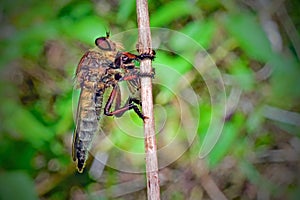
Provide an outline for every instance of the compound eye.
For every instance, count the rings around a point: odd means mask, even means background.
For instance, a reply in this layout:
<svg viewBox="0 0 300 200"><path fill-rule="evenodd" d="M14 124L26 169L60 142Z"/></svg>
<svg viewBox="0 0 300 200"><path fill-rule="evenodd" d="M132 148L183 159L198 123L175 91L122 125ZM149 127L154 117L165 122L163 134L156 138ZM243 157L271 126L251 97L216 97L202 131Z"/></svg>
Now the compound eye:
<svg viewBox="0 0 300 200"><path fill-rule="evenodd" d="M106 37L99 37L101 38L97 38L95 41L95 43L97 46L98 47L103 50L107 51L111 51L112 49L110 44Z"/></svg>

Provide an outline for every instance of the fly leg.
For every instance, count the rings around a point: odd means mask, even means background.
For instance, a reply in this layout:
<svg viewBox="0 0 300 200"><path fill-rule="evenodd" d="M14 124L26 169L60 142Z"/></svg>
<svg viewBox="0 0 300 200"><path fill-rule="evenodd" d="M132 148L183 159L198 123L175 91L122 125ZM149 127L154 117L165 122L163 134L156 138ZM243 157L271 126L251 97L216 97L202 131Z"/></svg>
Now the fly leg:
<svg viewBox="0 0 300 200"><path fill-rule="evenodd" d="M126 102L124 106L118 110L121 111L115 116L119 117L123 115L125 111L132 109L133 109L138 116L142 119L144 120L146 117L147 119L147 117L143 115L141 111L139 109L137 105L134 104L142 105L141 104L140 100L139 100L135 98L129 97ZM124 112L123 110L124 108ZM117 109L116 111L118 111Z"/></svg>
<svg viewBox="0 0 300 200"><path fill-rule="evenodd" d="M124 106L121 107L121 94L119 86L117 84L113 86L113 89L106 104L104 108L104 114L108 116L113 116L120 117L127 111L133 109L138 116L142 119L144 120L146 118L139 109L134 103L136 103L140 104L140 101L134 98L130 98L130 96ZM115 101L115 109L114 111L110 111L112 106Z"/></svg>
<svg viewBox="0 0 300 200"><path fill-rule="evenodd" d="M148 51L148 52L140 54L141 55L136 55L129 52L123 52L122 55L122 62L125 63L129 63L133 60L142 60L147 59L154 60L155 58L156 52L154 50Z"/></svg>
<svg viewBox="0 0 300 200"><path fill-rule="evenodd" d="M143 119L143 120L147 118L147 117L142 114L142 112L141 112L136 104L137 104L141 105L140 101L134 98L130 97L129 97L126 102L124 106L120 108L115 110L116 111L112 111L116 114L113 114L117 117L121 117L127 110L129 110L133 109L138 116L142 119Z"/></svg>
<svg viewBox="0 0 300 200"><path fill-rule="evenodd" d="M120 81L125 80L130 80L137 79L141 77L147 77L154 78L155 73L154 68L153 68L151 73L143 73L139 72L139 67L138 69L133 61L137 61L139 62L142 60L147 59L154 60L155 56L155 51L153 50L149 53L145 53L138 55L133 54L129 52L123 52L118 54L114 62L114 64L120 68L125 70L125 74L127 74L126 76L121 78Z"/></svg>
<svg viewBox="0 0 300 200"><path fill-rule="evenodd" d="M118 80L121 81L134 81L139 80L139 78L143 77L147 77L154 78L155 74L155 68L152 68L152 72L150 73L141 73L139 69L140 68L136 68L132 69L127 69L127 73L122 77Z"/></svg>

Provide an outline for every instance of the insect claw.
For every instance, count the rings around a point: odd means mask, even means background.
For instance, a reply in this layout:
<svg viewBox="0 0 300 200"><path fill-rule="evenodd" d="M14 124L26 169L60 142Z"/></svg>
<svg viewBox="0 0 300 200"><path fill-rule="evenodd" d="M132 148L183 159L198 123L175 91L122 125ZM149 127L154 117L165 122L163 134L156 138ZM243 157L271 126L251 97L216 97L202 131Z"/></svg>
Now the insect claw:
<svg viewBox="0 0 300 200"><path fill-rule="evenodd" d="M154 50L150 48L149 47L147 51L143 53L138 56L138 59L142 60L145 59L149 59L154 60L156 54L155 50ZM137 42L136 47L137 51L140 52L139 44Z"/></svg>
<svg viewBox="0 0 300 200"><path fill-rule="evenodd" d="M143 116L143 121L145 122L146 119L149 119L149 117L145 116Z"/></svg>
<svg viewBox="0 0 300 200"><path fill-rule="evenodd" d="M138 56L139 59L142 60L147 59L154 60L155 58L156 53L153 49L151 52L143 53Z"/></svg>

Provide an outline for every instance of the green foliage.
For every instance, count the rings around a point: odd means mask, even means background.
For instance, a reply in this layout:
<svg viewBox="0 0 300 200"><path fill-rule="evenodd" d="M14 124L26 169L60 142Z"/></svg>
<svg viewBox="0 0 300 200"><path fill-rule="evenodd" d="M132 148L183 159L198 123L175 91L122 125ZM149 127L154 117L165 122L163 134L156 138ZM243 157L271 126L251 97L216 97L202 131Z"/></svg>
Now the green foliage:
<svg viewBox="0 0 300 200"><path fill-rule="evenodd" d="M8 131L19 133L23 133L20 135L25 140L29 142L35 147L39 147L44 144L43 143L43 142L48 141L53 138L54 135L52 131L47 128L35 117L30 112L19 105L10 103L8 102L3 102L4 104L2 105L5 110L2 110L2 112L7 113L11 113L11 116L6 116L6 118L3 122L3 124L5 124L4 128ZM25 130L24 125L26 125L26 129Z"/></svg>
<svg viewBox="0 0 300 200"><path fill-rule="evenodd" d="M0 191L0 198L4 200L15 199L33 200L38 198L34 189L34 183L31 177L29 177L27 173L22 172L14 171L16 172L1 173L0 176L0 182L1 186Z"/></svg>
<svg viewBox="0 0 300 200"><path fill-rule="evenodd" d="M208 160L209 164L213 167L218 163L228 154L230 150L235 151L236 149L236 145L238 136L242 130L244 121L243 116L238 114L234 116L234 118L229 122L224 125L223 130L221 137L216 145L212 151L209 155Z"/></svg>
<svg viewBox="0 0 300 200"><path fill-rule="evenodd" d="M215 22L212 20L208 19L204 21L203 20L195 21L190 22L179 31L189 36L199 43L202 47L207 48L211 42L216 26ZM179 43L178 40L175 44L174 42L175 45L182 46L182 47L188 44L183 43Z"/></svg>
<svg viewBox="0 0 300 200"><path fill-rule="evenodd" d="M189 14L193 14L197 12L197 8L188 2L184 1L172 1L159 7L156 11L152 13L150 20L151 26L156 27L162 27L167 25L173 21L174 20L189 16Z"/></svg>
<svg viewBox="0 0 300 200"><path fill-rule="evenodd" d="M246 61L239 60L235 60L232 64L229 69L229 73L233 75L234 77L235 84L240 85L238 86L244 90L249 91L253 89L255 83L254 74L252 70L248 68Z"/></svg>
<svg viewBox="0 0 300 200"><path fill-rule="evenodd" d="M252 58L262 62L266 62L276 55L272 52L270 43L265 33L261 27L256 20L256 16L246 13L239 13L237 14L230 14L224 18L225 27L228 31L238 42L240 46L245 52L249 56ZM251 31L251 34L248 32Z"/></svg>
<svg viewBox="0 0 300 200"><path fill-rule="evenodd" d="M300 72L300 66L299 61L295 60L295 58L291 58L285 57L282 55L276 55L278 56L272 58L270 62L274 68L274 73L270 80L272 85L272 91L271 89L270 99L271 103L282 106L287 106L288 109L290 104L291 105L295 103L299 100L300 96L300 89L296 86L300 84L299 76ZM284 102L281 100L285 98Z"/></svg>
<svg viewBox="0 0 300 200"><path fill-rule="evenodd" d="M131 17L135 11L135 1L133 0L121 0L120 2L119 11L117 15L117 19L118 23L126 23L127 19L128 21L130 16Z"/></svg>

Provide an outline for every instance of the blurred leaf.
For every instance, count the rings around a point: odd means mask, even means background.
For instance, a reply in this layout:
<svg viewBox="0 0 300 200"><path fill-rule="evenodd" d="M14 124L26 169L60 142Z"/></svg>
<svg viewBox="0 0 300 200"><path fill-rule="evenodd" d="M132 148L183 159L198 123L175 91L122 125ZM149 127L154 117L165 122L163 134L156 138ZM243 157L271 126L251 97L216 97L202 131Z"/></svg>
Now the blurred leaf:
<svg viewBox="0 0 300 200"><path fill-rule="evenodd" d="M47 40L53 39L54 38L58 35L57 32L55 25L51 23L48 24L44 23L45 24L41 24L34 26L33 26L17 35L21 35L20 39L20 43L23 55L29 55L34 57L35 58L40 55L41 51L44 46L44 42Z"/></svg>
<svg viewBox="0 0 300 200"><path fill-rule="evenodd" d="M87 16L75 22L69 19L62 19L61 24L61 26L60 26L63 31L64 32L72 38L74 38L87 44L93 45L94 41L97 37L105 35L106 31L106 23L100 18L96 16Z"/></svg>
<svg viewBox="0 0 300 200"><path fill-rule="evenodd" d="M143 136L141 130L142 130L142 126L134 124L131 123L133 123L129 118L129 114L128 112L125 116L119 119L108 119L116 121L112 123L117 123L112 130L114 132L109 136L114 145L123 150L136 153L143 153L144 151L144 143ZM126 121L129 126L125 126Z"/></svg>
<svg viewBox="0 0 300 200"><path fill-rule="evenodd" d="M0 51L1 55L0 64L0 68L4 68L8 66L6 66L11 60L19 58L21 55L22 54L20 45L12 41L10 40L12 39L8 39L4 41L0 41Z"/></svg>
<svg viewBox="0 0 300 200"><path fill-rule="evenodd" d="M258 147L267 147L271 145L274 141L274 140L271 134L264 134L266 135L261 135L255 142L255 146Z"/></svg>
<svg viewBox="0 0 300 200"><path fill-rule="evenodd" d="M31 1L28 1L24 2L19 2L21 3L17 5L19 6L15 6L15 10L12 14L15 20L13 22L19 30L20 29L32 27L46 23L51 22L51 18L52 20L55 15L55 12L53 12L58 5L54 6L52 2L46 1L35 1L37 2ZM22 8L22 12L20 12L19 8ZM42 28L41 31L43 31Z"/></svg>
<svg viewBox="0 0 300 200"><path fill-rule="evenodd" d="M58 33L54 23L45 23L41 24L38 24L34 26L24 29L17 31L9 38L1 43L1 46L3 46L2 52L1 52L3 56L0 62L1 64L5 64L14 59L22 57L29 57L33 59L37 59L40 55L44 47L45 41L57 37Z"/></svg>
<svg viewBox="0 0 300 200"><path fill-rule="evenodd" d="M272 87L270 97L270 101L275 104L288 108L295 102L299 101L300 95L300 88L298 87L300 84L300 64L295 59L289 58L284 57L280 55L277 55L271 60L270 64L274 69L273 73L271 77L271 83Z"/></svg>
<svg viewBox="0 0 300 200"><path fill-rule="evenodd" d="M73 102L72 95L66 98L62 98L58 99L55 105L56 111L56 112L60 117L58 121L56 122L55 127L55 132L58 134L63 134L67 132L73 124L73 112L75 112L72 107L75 102Z"/></svg>
<svg viewBox="0 0 300 200"><path fill-rule="evenodd" d="M169 45L170 51L179 55L184 59L192 61L197 53L204 50L202 46L196 41L192 39L188 36L184 34L180 33L172 35L169 39Z"/></svg>
<svg viewBox="0 0 300 200"><path fill-rule="evenodd" d="M33 181L26 173L22 172L5 172L0 174L0 186L1 184L0 191L0 199L3 200L16 200L14 199L31 200L38 199L38 197L35 191L34 183Z"/></svg>
<svg viewBox="0 0 300 200"><path fill-rule="evenodd" d="M5 27L9 32L5 34L4 33L5 41L1 41L3 48L1 64L5 64L10 61L16 58L24 56L28 56L35 59L39 56L44 44L45 40L53 38L57 36L57 31L55 21L53 18L55 16L55 12L53 12L53 4L45 1L41 2L27 1L29 2L19 2L19 4L13 4L12 10L6 16L12 24L8 25Z"/></svg>
<svg viewBox="0 0 300 200"><path fill-rule="evenodd" d="M198 134L200 138L200 141L204 141L205 135L206 137L205 132L206 134L211 120L211 105L205 102L201 104L200 105L200 121L201 119L198 130Z"/></svg>
<svg viewBox="0 0 300 200"><path fill-rule="evenodd" d="M270 43L265 33L257 21L257 19L253 15L246 13L241 13L237 14L231 14L225 17L224 22L224 26L228 31L238 42L243 50L251 57L259 61L266 62L271 59L274 55L272 51Z"/></svg>
<svg viewBox="0 0 300 200"><path fill-rule="evenodd" d="M175 83L172 81L177 79L172 79L177 77L170 77L170 75L179 76L184 74L192 68L192 65L188 61L181 57L177 56L175 57L163 52L159 52L159 56L155 59L154 66L155 68L155 63L158 63L162 65L166 65L166 67L156 67L156 70L159 70L159 74L158 72L157 74L163 77L160 78L165 79L165 78L168 79L173 83ZM174 70L174 74L170 74L160 70L165 70L169 71L169 70L165 68L172 68L170 69ZM166 81L168 80L164 80L162 81Z"/></svg>
<svg viewBox="0 0 300 200"><path fill-rule="evenodd" d="M261 126L265 120L264 116L262 115L262 111L261 107L258 107L252 111L249 115L245 124L245 126L247 130L248 133L255 133L257 129L257 128Z"/></svg>
<svg viewBox="0 0 300 200"><path fill-rule="evenodd" d="M170 199L175 200L183 200L184 198L184 196L180 191L176 190L175 192L174 190L170 196Z"/></svg>
<svg viewBox="0 0 300 200"><path fill-rule="evenodd" d="M22 141L14 140L12 144L12 142L11 137L7 136L9 137L3 136L5 137L1 137L0 147L1 145L0 153L1 157L0 158L0 165L2 169L10 169L8 170L14 169L31 170L32 168L32 162L31 162L33 158L36 153L37 149L32 146L31 144L26 141ZM18 148L15 147L17 146Z"/></svg>
<svg viewBox="0 0 300 200"><path fill-rule="evenodd" d="M273 184L268 180L264 178L254 166L250 163L244 160L241 160L239 163L239 167L241 171L245 174L250 181L251 182L256 185L262 187L262 189L264 189L268 191L279 191L278 188L276 188L274 184Z"/></svg>
<svg viewBox="0 0 300 200"><path fill-rule="evenodd" d="M165 103L169 101L171 99L178 89L178 85L183 78L185 78L181 76L188 71L192 66L189 62L182 58L178 56L174 57L167 54L163 52L159 52L159 57L158 55L153 65L155 68L157 74L156 78L159 79L159 83L161 86L160 92L156 99L159 103ZM158 63L160 64L155 64Z"/></svg>
<svg viewBox="0 0 300 200"><path fill-rule="evenodd" d="M207 48L209 45L213 36L213 32L215 31L216 27L216 25L214 21L209 19L210 20L202 21L193 21L187 24L181 31L181 32L186 34L199 43L203 48ZM185 46L188 44L177 41L173 44L179 45L183 45L181 46L187 49L189 49Z"/></svg>
<svg viewBox="0 0 300 200"><path fill-rule="evenodd" d="M50 145L51 152L55 154L56 155L61 155L65 152L65 148L62 143L57 142L59 141L52 140Z"/></svg>
<svg viewBox="0 0 300 200"><path fill-rule="evenodd" d="M190 3L186 1L170 1L157 9L154 13L151 14L150 23L153 27L165 26L171 22L175 20L184 16L188 16L197 11L196 7Z"/></svg>
<svg viewBox="0 0 300 200"><path fill-rule="evenodd" d="M117 22L119 23L123 23L127 21L129 17L135 10L136 1L134 0L121 0L120 3L119 9L117 17Z"/></svg>
<svg viewBox="0 0 300 200"><path fill-rule="evenodd" d="M218 141L208 156L209 166L213 167L219 163L228 153L231 148L234 148L234 144L239 134L244 123L244 117L241 115L236 113L233 117L232 120L225 123L222 133Z"/></svg>
<svg viewBox="0 0 300 200"><path fill-rule="evenodd" d="M93 4L89 1L75 1L71 2L70 2L59 10L58 15L57 13L58 18L67 18L73 21L74 22L83 18L86 17L93 15Z"/></svg>
<svg viewBox="0 0 300 200"><path fill-rule="evenodd" d="M233 76L234 74L234 80L236 85L243 89L247 91L249 91L254 88L255 80L254 73L248 68L246 62L240 59L237 60L235 60L230 67L229 71L230 71Z"/></svg>
<svg viewBox="0 0 300 200"><path fill-rule="evenodd" d="M220 3L221 5L221 1L217 0L200 0L202 1L197 1L197 3L201 8L201 9L205 11L213 10L217 9L220 5L221 7Z"/></svg>
<svg viewBox="0 0 300 200"><path fill-rule="evenodd" d="M134 111L126 113L120 118L112 118L104 117L106 123L101 124L101 127L104 128L105 132L105 134L108 134L110 139L115 146L123 150L136 153L140 153L144 151L144 144L142 128L142 120L138 117ZM134 122L138 120L138 123ZM105 130L107 128L109 128L109 130ZM109 132L111 131L112 132L110 135ZM110 124L111 123L110 127L108 124Z"/></svg>
<svg viewBox="0 0 300 200"><path fill-rule="evenodd" d="M54 135L54 133L50 131L50 129L46 127L36 118L27 110L22 107L16 103L15 102L6 100L6 101L2 102L2 106L0 110L1 113L4 117L2 124L3 122L3 127L9 132L17 133L20 136L26 140L34 146L37 147L41 146L45 141L49 141Z"/></svg>
<svg viewBox="0 0 300 200"><path fill-rule="evenodd" d="M297 185L292 188L289 196L288 199L295 200L299 198L300 196L300 189L298 185Z"/></svg>

